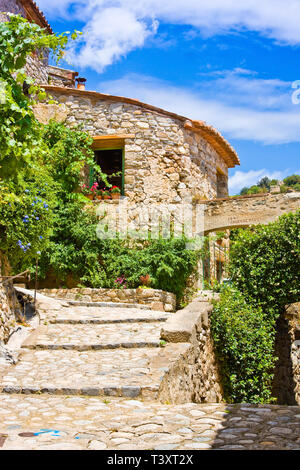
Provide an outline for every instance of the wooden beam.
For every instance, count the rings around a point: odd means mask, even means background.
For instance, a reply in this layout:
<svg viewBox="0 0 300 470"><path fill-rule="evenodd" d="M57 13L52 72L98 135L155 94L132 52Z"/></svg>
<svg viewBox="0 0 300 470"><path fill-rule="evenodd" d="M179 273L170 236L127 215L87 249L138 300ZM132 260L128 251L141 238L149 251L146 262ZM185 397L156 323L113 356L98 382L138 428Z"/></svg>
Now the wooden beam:
<svg viewBox="0 0 300 470"><path fill-rule="evenodd" d="M135 134L117 134L113 135L110 135L92 136L93 140L92 148L96 150L97 149L113 148L124 147L125 143L125 139L131 139L135 138Z"/></svg>

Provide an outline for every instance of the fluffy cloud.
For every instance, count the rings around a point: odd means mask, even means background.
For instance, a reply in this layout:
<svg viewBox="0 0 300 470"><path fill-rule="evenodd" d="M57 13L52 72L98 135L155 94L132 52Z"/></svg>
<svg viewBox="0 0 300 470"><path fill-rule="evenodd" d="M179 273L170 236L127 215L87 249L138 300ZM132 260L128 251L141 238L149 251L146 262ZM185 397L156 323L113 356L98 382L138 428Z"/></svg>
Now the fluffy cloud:
<svg viewBox="0 0 300 470"><path fill-rule="evenodd" d="M298 22L300 15L300 4L299 0L249 0L238 2L234 0L138 0L51 0L38 0L38 4L48 15L63 16L67 18L76 18L85 23L81 47L73 52L73 62L76 58L76 65L83 66L89 66L99 71L135 48L143 46L148 38L155 34L159 22L187 25L204 36L245 31L255 31L279 43L295 45L300 44L300 30Z"/></svg>
<svg viewBox="0 0 300 470"><path fill-rule="evenodd" d="M107 8L105 9L96 11L93 15L93 19L87 23L83 30L83 37L78 41L74 45L69 51L69 58L72 63L80 65L82 67L91 66L98 72L102 72L105 67L117 60L131 50L143 46L146 39L149 35L155 33L157 25L154 20L150 25L143 21L137 21L133 13L126 9L122 8Z"/></svg>
<svg viewBox="0 0 300 470"><path fill-rule="evenodd" d="M300 108L291 103L291 83L278 80L261 80L244 71L239 70L234 72L223 72L222 77L219 76L215 79L203 80L197 89L192 90L174 86L154 78L131 74L117 80L100 83L98 88L101 92L131 97L166 109L193 119L198 119L206 121L221 131L229 138L234 138L258 141L265 144L295 142L300 142Z"/></svg>

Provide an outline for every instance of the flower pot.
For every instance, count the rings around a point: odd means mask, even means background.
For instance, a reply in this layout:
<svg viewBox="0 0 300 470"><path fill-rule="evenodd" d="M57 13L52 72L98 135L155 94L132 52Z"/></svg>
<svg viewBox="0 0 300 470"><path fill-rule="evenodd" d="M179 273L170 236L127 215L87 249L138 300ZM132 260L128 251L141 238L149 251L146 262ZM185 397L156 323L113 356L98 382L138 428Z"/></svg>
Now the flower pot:
<svg viewBox="0 0 300 470"><path fill-rule="evenodd" d="M102 200L102 195L97 195L96 198L98 200Z"/></svg>
<svg viewBox="0 0 300 470"><path fill-rule="evenodd" d="M111 193L111 198L115 200L116 199L120 199L120 193Z"/></svg>
<svg viewBox="0 0 300 470"><path fill-rule="evenodd" d="M89 195L85 195L87 199L88 198L89 200L93 200L94 199L94 195L92 194L87 194Z"/></svg>
<svg viewBox="0 0 300 470"><path fill-rule="evenodd" d="M110 196L108 195L103 195L103 199L106 200L110 199Z"/></svg>

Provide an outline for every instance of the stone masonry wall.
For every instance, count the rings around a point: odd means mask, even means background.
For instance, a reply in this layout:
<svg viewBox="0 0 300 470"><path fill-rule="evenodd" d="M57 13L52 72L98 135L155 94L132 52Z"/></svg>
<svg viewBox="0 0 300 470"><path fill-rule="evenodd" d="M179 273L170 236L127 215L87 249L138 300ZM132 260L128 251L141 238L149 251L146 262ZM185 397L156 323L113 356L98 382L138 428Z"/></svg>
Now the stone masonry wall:
<svg viewBox="0 0 300 470"><path fill-rule="evenodd" d="M270 193L254 195L250 195L212 200L205 202L205 232L210 232L238 227L261 224L266 224L274 221L282 214L295 211L300 208L300 192L292 192L284 194L270 194Z"/></svg>
<svg viewBox="0 0 300 470"><path fill-rule="evenodd" d="M26 16L25 11L21 4L16 0L0 0L0 22L7 21L7 15L3 12L10 12L15 14L19 14L25 17Z"/></svg>
<svg viewBox="0 0 300 470"><path fill-rule="evenodd" d="M285 320L287 324L288 334L288 341L286 341L289 346L288 362L286 361L280 364L290 371L291 393L291 398L287 404L296 404L300 405L300 302L289 305L286 309ZM286 384L283 385L286 387Z"/></svg>
<svg viewBox="0 0 300 470"><path fill-rule="evenodd" d="M167 320L161 332L161 338L169 343L177 343L179 342L187 344L180 357L165 372L159 391L159 398L161 402L180 403L192 402L201 403L214 403L223 401L223 395L218 366L214 353L213 344L210 332L210 314L212 310L212 305L208 302L200 301L194 301L183 310L179 311Z"/></svg>
<svg viewBox="0 0 300 470"><path fill-rule="evenodd" d="M0 282L0 342L6 343L15 326L15 317L10 307L8 296L8 290Z"/></svg>
<svg viewBox="0 0 300 470"><path fill-rule="evenodd" d="M176 305L176 297L174 294L160 290L139 288L135 289L107 289L103 288L99 289L87 288L74 288L72 289L40 289L39 293L43 294L50 297L54 297L60 299L93 302L106 302L129 303L134 303L148 305L150 309L170 312L175 311Z"/></svg>
<svg viewBox="0 0 300 470"><path fill-rule="evenodd" d="M65 120L67 125L72 126L82 123L84 127L92 136L126 134L134 135L134 138L125 138L125 194L131 202L144 204L165 202L172 203L181 202L188 194L195 200L204 200L216 197L218 192L218 171L222 172L227 180L228 168L224 161L204 138L199 134L184 128L184 122L180 120L146 108L129 103L111 101L109 98L90 96L80 96L76 93L64 93L53 88L50 93L64 108L64 114L60 109L61 120ZM37 110L39 117L45 122L53 116L53 107L49 109L49 117L45 105L41 112Z"/></svg>

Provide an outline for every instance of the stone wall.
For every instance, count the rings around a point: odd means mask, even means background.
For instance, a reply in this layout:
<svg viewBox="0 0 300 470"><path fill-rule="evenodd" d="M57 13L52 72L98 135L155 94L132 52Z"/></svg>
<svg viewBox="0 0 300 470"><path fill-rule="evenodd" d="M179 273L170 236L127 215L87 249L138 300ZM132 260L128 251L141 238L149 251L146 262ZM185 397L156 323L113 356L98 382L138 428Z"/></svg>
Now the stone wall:
<svg viewBox="0 0 300 470"><path fill-rule="evenodd" d="M218 172L223 174L223 196L227 180L228 168L225 162L216 151L200 134L185 128L184 120L145 107L125 102L113 100L100 94L89 92L80 93L69 90L65 92L54 87L47 87L49 93L60 103L64 104L65 113L63 118L69 127L82 123L84 127L92 136L130 134L130 138L125 138L125 194L131 202L145 204L166 202L171 203L181 202L188 196L194 200L209 199L216 197L218 193ZM40 115L44 122L47 121L47 112L45 107Z"/></svg>
<svg viewBox="0 0 300 470"><path fill-rule="evenodd" d="M282 404L282 395L286 400L284 404L300 405L300 302L290 305L286 308L286 312L284 316L281 320L279 331L280 336L284 339L284 343L282 341L278 349L279 363L279 367L286 372L281 378L282 391L280 396Z"/></svg>
<svg viewBox="0 0 300 470"><path fill-rule="evenodd" d="M284 194L272 194L268 193L264 194L250 195L227 198L213 200L205 202L205 217L204 224L206 233L214 231L260 224L266 224L274 221L282 214L295 211L300 208L300 192L292 192Z"/></svg>
<svg viewBox="0 0 300 470"><path fill-rule="evenodd" d="M179 403L193 402L200 403L214 403L223 401L223 395L218 365L214 353L213 344L210 332L210 314L212 310L212 305L208 302L195 300L184 309L179 311L167 320L161 332L161 338L169 343L186 343L186 348L182 351L181 355L166 372L162 381L159 392L159 398L162 402Z"/></svg>
<svg viewBox="0 0 300 470"><path fill-rule="evenodd" d="M28 75L35 80L39 84L44 85L48 84L48 73L47 69L48 61L48 52L44 50L44 53L36 53L31 55L27 59L25 70Z"/></svg>
<svg viewBox="0 0 300 470"><path fill-rule="evenodd" d="M89 302L104 302L131 303L149 305L149 309L170 312L175 311L176 305L176 297L174 294L160 290L154 289L145 289L141 288L133 289L107 289L103 288L99 289L87 288L74 288L72 289L40 289L39 293L53 298Z"/></svg>
<svg viewBox="0 0 300 470"><path fill-rule="evenodd" d="M5 287L0 282L0 343L2 342L6 343L15 326L15 316L10 307L10 304L8 296L9 288Z"/></svg>
<svg viewBox="0 0 300 470"><path fill-rule="evenodd" d="M7 21L7 16L4 12L10 12L15 14L19 14L25 17L26 15L25 11L21 4L16 0L0 0L0 22Z"/></svg>

